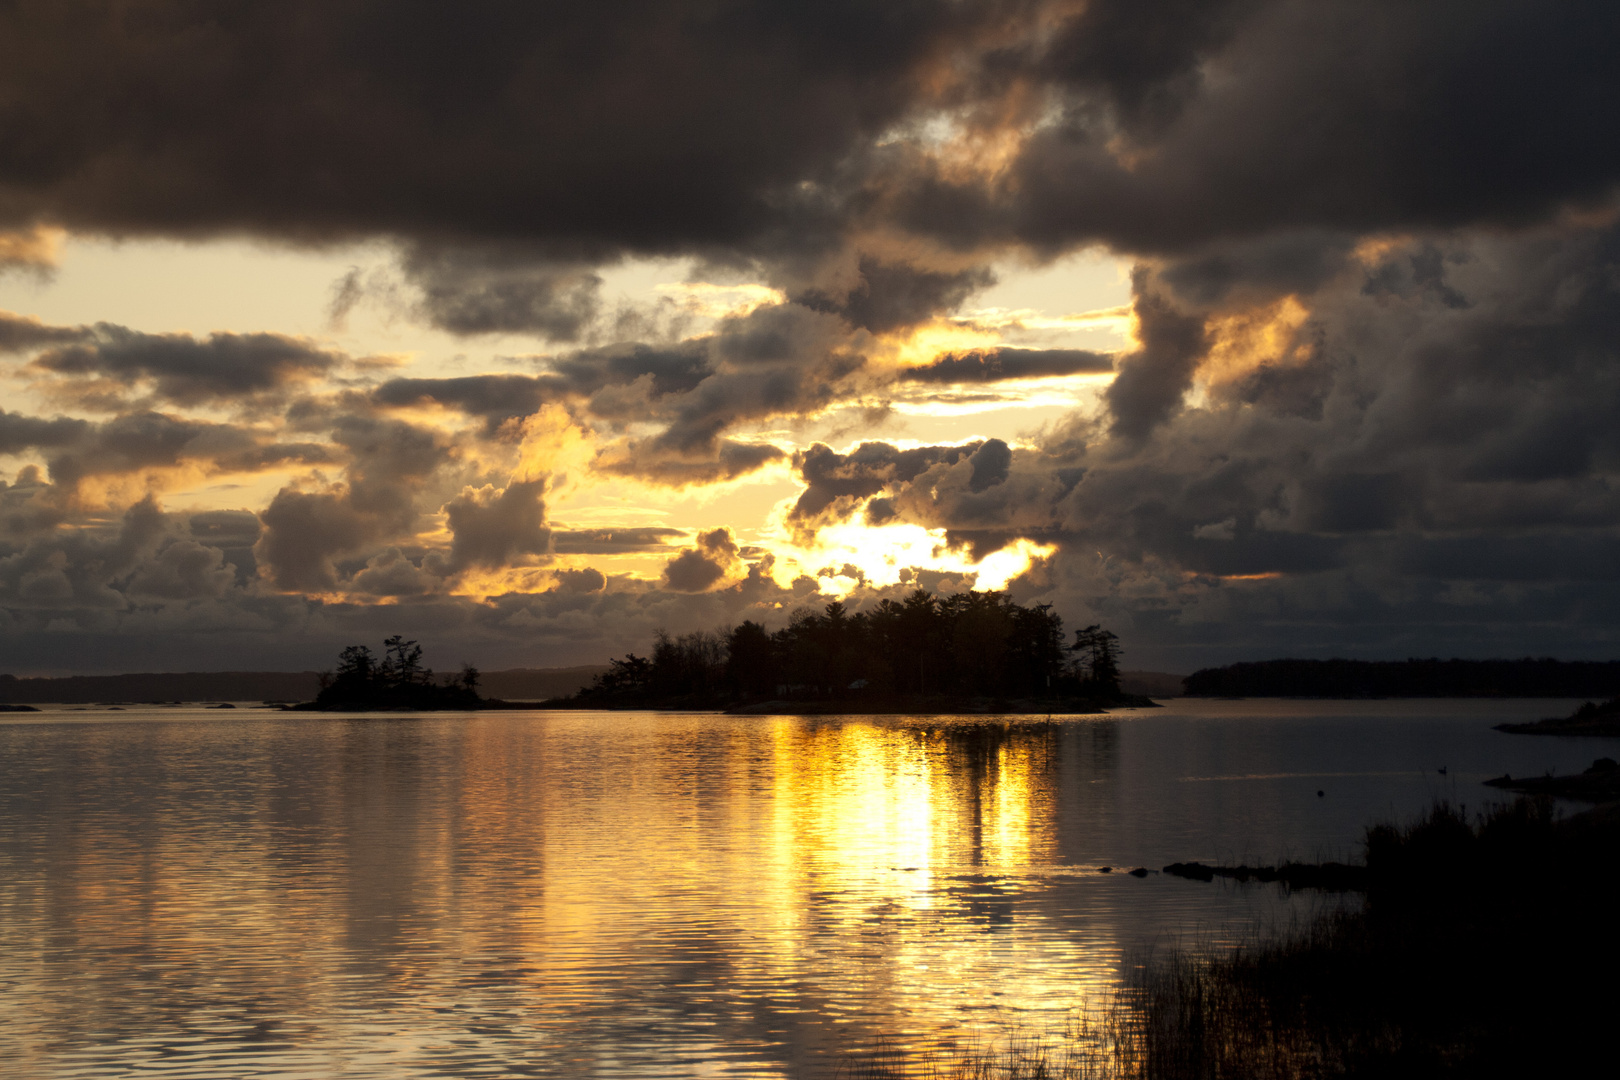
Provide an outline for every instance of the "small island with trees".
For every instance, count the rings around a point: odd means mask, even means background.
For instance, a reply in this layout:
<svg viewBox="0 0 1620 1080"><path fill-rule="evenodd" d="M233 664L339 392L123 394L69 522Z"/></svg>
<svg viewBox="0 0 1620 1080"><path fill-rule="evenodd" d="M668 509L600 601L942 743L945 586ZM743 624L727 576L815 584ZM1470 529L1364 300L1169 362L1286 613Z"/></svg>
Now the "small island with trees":
<svg viewBox="0 0 1620 1080"><path fill-rule="evenodd" d="M545 703L546 708L720 708L739 713L831 714L1100 712L1112 707L1152 707L1151 699L1121 692L1118 636L1098 625L1086 626L1067 641L1061 618L1046 604L1023 606L1001 592L964 592L938 598L919 588L903 601L885 599L868 610L851 614L841 602L795 612L786 626L773 632L754 621L710 632L698 631L676 636L659 632L650 657L631 655L610 661L610 669L574 696Z"/></svg>
<svg viewBox="0 0 1620 1080"><path fill-rule="evenodd" d="M314 701L287 707L295 711L396 711L463 710L508 706L504 703L478 696L479 670L466 664L459 673L435 681L433 672L422 664L423 648L416 642L396 635L385 640L383 654L379 659L366 645L349 646L342 651L336 671L321 674L321 690Z"/></svg>
<svg viewBox="0 0 1620 1080"><path fill-rule="evenodd" d="M758 622L674 636L659 631L650 657L626 654L574 695L540 702L511 702L479 696L479 671L470 665L438 679L422 662L423 647L398 635L386 639L381 657L362 644L344 648L335 671L322 673L317 699L287 708L298 711L424 711L545 708L620 709L723 709L739 713L1093 713L1116 707L1153 707L1152 699L1121 691L1118 636L1094 623L1066 638L1061 618L1047 605L1022 606L1000 592L966 592L938 598L919 588L902 602L885 600L869 610L851 614L837 601L819 611L800 609L774 634Z"/></svg>

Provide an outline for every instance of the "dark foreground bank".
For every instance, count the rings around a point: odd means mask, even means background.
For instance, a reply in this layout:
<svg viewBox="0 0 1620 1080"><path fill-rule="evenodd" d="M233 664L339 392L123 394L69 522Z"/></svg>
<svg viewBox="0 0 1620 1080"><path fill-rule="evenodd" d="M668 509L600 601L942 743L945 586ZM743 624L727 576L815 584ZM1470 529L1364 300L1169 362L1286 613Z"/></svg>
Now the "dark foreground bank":
<svg viewBox="0 0 1620 1080"><path fill-rule="evenodd" d="M1611 737L1620 736L1620 696L1600 703L1587 701L1568 717L1550 718L1528 723L1505 723L1496 726L1496 730L1514 734Z"/></svg>
<svg viewBox="0 0 1620 1080"><path fill-rule="evenodd" d="M1328 912L1302 927L1217 955L1173 951L1148 959L1115 997L1076 1022L1065 1037L965 1051L955 1060L920 1062L897 1052L852 1060L845 1073L854 1078L938 1077L1059 1078L1125 1077L1158 1080L1205 1078L1477 1078L1587 1075L1612 1068L1612 1029L1620 998L1615 978L1620 949L1614 929L1620 870L1620 814L1608 807L1560 821L1548 800L1523 800L1470 819L1462 808L1443 804L1409 826L1380 825L1367 831L1365 903Z"/></svg>

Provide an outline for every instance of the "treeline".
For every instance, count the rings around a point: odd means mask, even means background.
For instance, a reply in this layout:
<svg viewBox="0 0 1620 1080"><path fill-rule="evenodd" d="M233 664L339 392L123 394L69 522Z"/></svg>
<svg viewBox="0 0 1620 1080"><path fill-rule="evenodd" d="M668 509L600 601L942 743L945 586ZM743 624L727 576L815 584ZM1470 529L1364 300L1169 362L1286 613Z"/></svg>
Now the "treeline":
<svg viewBox="0 0 1620 1080"><path fill-rule="evenodd" d="M37 703L85 704L104 702L148 702L254 700L306 701L319 690L319 674L313 671L299 672L226 672L148 673L91 676L21 677L0 673L0 704Z"/></svg>
<svg viewBox="0 0 1620 1080"><path fill-rule="evenodd" d="M336 672L321 675L322 687L311 707L322 710L397 708L420 709L478 708L484 703L477 691L480 676L476 668L469 665L456 674L445 676L436 683L433 671L422 664L423 650L417 642L397 635L385 640L383 656L377 657L367 646L349 646L341 652Z"/></svg>
<svg viewBox="0 0 1620 1080"><path fill-rule="evenodd" d="M1075 632L1072 642L1065 637L1062 620L1048 605L1022 606L1000 592L966 592L938 598L919 588L902 602L885 600L872 609L853 614L837 601L818 611L800 609L785 628L772 632L753 620L732 628L673 636L659 632L651 656L626 655L573 700L581 704L716 704L765 699L928 697L1016 699L1081 698L1102 702L1119 700L1118 640L1096 624Z"/></svg>
<svg viewBox="0 0 1620 1080"><path fill-rule="evenodd" d="M1184 679L1187 696L1228 697L1390 698L1401 697L1613 697L1620 693L1620 662L1574 662L1549 659L1490 660L1430 659L1398 661L1314 660L1287 659L1241 663L1198 671Z"/></svg>

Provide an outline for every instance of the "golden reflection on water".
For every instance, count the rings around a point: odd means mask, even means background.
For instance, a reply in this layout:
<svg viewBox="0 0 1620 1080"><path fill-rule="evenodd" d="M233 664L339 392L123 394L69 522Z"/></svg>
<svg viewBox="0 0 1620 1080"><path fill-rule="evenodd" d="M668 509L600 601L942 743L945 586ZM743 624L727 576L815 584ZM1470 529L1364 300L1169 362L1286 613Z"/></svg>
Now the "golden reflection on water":
<svg viewBox="0 0 1620 1080"><path fill-rule="evenodd" d="M156 721L3 730L13 762L0 824L0 982L12 1020L0 1048L36 1076L146 1069L166 1075L235 1076L246 1054L265 1075L407 1075L520 1069L540 1075L695 1075L723 1071L792 1076L882 1035L929 1047L1002 1026L1045 1027L1112 983L1122 946L1116 885L1075 876L1060 830L1099 812L1117 757L1111 724L541 714L362 720L168 716Z"/></svg>

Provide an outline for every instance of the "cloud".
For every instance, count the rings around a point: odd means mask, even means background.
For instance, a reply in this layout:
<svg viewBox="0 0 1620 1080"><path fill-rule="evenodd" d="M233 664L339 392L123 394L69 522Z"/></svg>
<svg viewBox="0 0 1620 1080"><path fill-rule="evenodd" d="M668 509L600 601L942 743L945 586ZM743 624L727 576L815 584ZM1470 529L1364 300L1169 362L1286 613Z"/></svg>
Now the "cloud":
<svg viewBox="0 0 1620 1080"><path fill-rule="evenodd" d="M442 579L413 561L397 547L391 546L367 559L365 567L355 575L349 585L356 592L370 596L387 597L405 597L420 596L437 592L442 584Z"/></svg>
<svg viewBox="0 0 1620 1080"><path fill-rule="evenodd" d="M666 547L670 539L686 535L682 530L658 527L629 527L594 529L552 529L553 550L558 554L621 554L660 550Z"/></svg>
<svg viewBox="0 0 1620 1080"><path fill-rule="evenodd" d="M84 420L59 416L49 419L8 412L0 408L0 453L13 454L36 448L50 449L80 442L92 429L92 425Z"/></svg>
<svg viewBox="0 0 1620 1080"><path fill-rule="evenodd" d="M939 463L952 464L970 456L981 447L979 443L957 446L927 446L904 450L887 443L870 442L861 444L847 455L841 455L820 442L795 455L793 460L806 486L790 512L789 519L797 528L813 530L815 523L828 518L846 518L853 512L857 502L908 483ZM892 513L891 504L885 508Z"/></svg>
<svg viewBox="0 0 1620 1080"><path fill-rule="evenodd" d="M385 12L297 0L277 13L223 21L163 2L139 28L93 8L59 21L21 10L0 17L0 36L24 49L0 76L0 96L17 104L7 118L8 143L21 149L0 163L4 218L21 223L39 215L87 231L255 233L309 241L367 234L417 237L430 247L411 256L427 287L429 312L448 326L475 332L504 326L566 332L576 302L573 288L520 275L462 288L492 261L480 245L541 237L551 261L578 248L671 251L690 245L778 242L784 223L816 233L820 199L798 187L805 179L834 183L838 164L908 114L938 53L1003 20L996 4L923 2L892 9L845 2L803 8L742 4L720 13L700 2L634 2L607 10L544 10L509 0L427 5L405 22ZM74 73L98 72L90 86Z"/></svg>
<svg viewBox="0 0 1620 1080"><path fill-rule="evenodd" d="M58 264L62 230L36 225L30 227L0 232L0 273L10 270L29 272L47 280ZM0 317L0 349L4 344L3 317Z"/></svg>
<svg viewBox="0 0 1620 1080"><path fill-rule="evenodd" d="M50 406L99 418L0 411L0 453L41 456L53 484L24 468L0 494L0 596L18 656L43 656L29 636L56 625L59 640L132 658L160 639L220 657L225 632L267 647L394 627L490 648L616 651L660 625L693 628L802 601L810 586L778 589L722 529L677 552L672 529L552 529L539 480L501 484L531 449L515 420L554 409L586 445L569 470L677 487L719 484L791 462L803 486L788 518L801 542L831 522L917 523L980 556L1027 536L1059 551L1012 587L1121 630L1138 661L1176 667L1252 650L1612 652L1620 619L1612 537L1620 527L1620 336L1616 31L1613 4L1364 5L1335 0L935 2L812 5L645 3L562 11L494 0L423 6L414 18L304 0L224 20L158 0L134 23L95 8L0 13L0 99L0 264L47 267L57 225L95 235L390 243L398 265L340 281L333 316L377 292L400 314L460 335L526 335L558 348L476 376L371 380L354 359L303 338L272 334L169 335L0 315L0 347ZM985 346L896 371L896 350L993 281L992 265L1050 260L1096 244L1133 261L1134 346L1119 354ZM787 432L881 402L905 382L952 386L1116 372L1106 391L1045 431L909 449L870 440L843 455L820 443L790 455ZM617 317L603 293L607 270L637 256L679 256L716 281L749 281L766 300L701 327ZM444 595L482 571L570 555L660 552L670 562L661 583L585 570L535 571L522 591L478 603ZM144 493L231 472L285 473L267 507L168 517Z"/></svg>
<svg viewBox="0 0 1620 1080"><path fill-rule="evenodd" d="M559 590L564 592L589 594L603 592L607 585L607 578L598 570L589 567L580 569L563 569L555 572Z"/></svg>
<svg viewBox="0 0 1620 1080"><path fill-rule="evenodd" d="M941 312L954 310L975 292L994 284L994 274L980 266L945 273L903 263L884 263L868 256L860 259L855 282L845 290L810 289L795 297L796 302L813 310L838 314L855 328L881 335L927 322Z"/></svg>
<svg viewBox="0 0 1620 1080"><path fill-rule="evenodd" d="M1145 272L1139 269L1133 281L1140 348L1120 358L1119 374L1104 393L1113 416L1113 432L1129 438L1143 438L1178 407L1190 385L1193 373L1208 348L1203 317L1182 312L1152 287Z"/></svg>
<svg viewBox="0 0 1620 1080"><path fill-rule="evenodd" d="M450 565L455 571L471 567L500 568L511 565L522 555L546 555L550 553L551 532L545 525L545 506L542 496L547 486L544 478L527 481L513 481L500 491L490 486L476 490L468 489L444 506L452 538Z"/></svg>
<svg viewBox="0 0 1620 1080"><path fill-rule="evenodd" d="M386 381L372 392L372 400L381 405L401 407L428 402L455 409L484 420L487 434L493 434L505 421L534 414L545 404L550 386L546 380L526 375L506 373L448 378L397 378Z"/></svg>
<svg viewBox="0 0 1620 1080"><path fill-rule="evenodd" d="M771 444L719 440L709 447L698 447L695 452L686 452L666 446L661 438L634 441L604 450L594 462L595 469L603 474L628 476L672 487L703 485L732 480L751 474L774 462L786 460L789 455Z"/></svg>
<svg viewBox="0 0 1620 1080"><path fill-rule="evenodd" d="M696 546L671 559L664 569L664 581L667 588L677 593L694 593L706 591L724 582L740 565L739 548L729 528L719 528L698 536Z"/></svg>
<svg viewBox="0 0 1620 1080"><path fill-rule="evenodd" d="M601 278L586 265L551 262L545 254L488 245L474 248L417 244L403 258L404 274L421 291L420 311L429 323L459 335L531 333L548 340L574 341L598 314Z"/></svg>
<svg viewBox="0 0 1620 1080"><path fill-rule="evenodd" d="M222 550L189 540L176 540L132 577L126 592L132 597L158 597L166 599L183 599L220 596L234 584L236 575L232 567L225 564Z"/></svg>
<svg viewBox="0 0 1620 1080"><path fill-rule="evenodd" d="M576 394L591 395L607 386L631 384L646 378L650 393L655 398L693 390L714 371L709 353L710 339L700 338L664 346L656 346L633 342L579 351L549 362L549 369L566 380L567 387Z"/></svg>
<svg viewBox="0 0 1620 1080"><path fill-rule="evenodd" d="M90 335L90 331L83 327L61 327L44 324L36 318L20 316L7 312L0 312L0 353L19 353L50 345L81 341Z"/></svg>
<svg viewBox="0 0 1620 1080"><path fill-rule="evenodd" d="M264 531L255 548L256 557L275 587L285 592L330 592L338 588L340 578L335 559L359 552L388 532L376 517L355 507L345 492L306 492L283 488L260 515Z"/></svg>
<svg viewBox="0 0 1620 1080"><path fill-rule="evenodd" d="M108 324L99 324L76 342L49 348L32 360L32 369L68 376L102 376L126 386L149 380L157 394L178 404L195 404L270 390L325 374L344 358L305 339L270 333L215 333L202 340L183 334L147 334Z"/></svg>
<svg viewBox="0 0 1620 1080"><path fill-rule="evenodd" d="M942 383L965 383L1086 374L1110 373L1115 369L1111 355L1078 349L1036 349L1009 347L998 347L942 354L929 364L907 369L901 375L905 380Z"/></svg>

